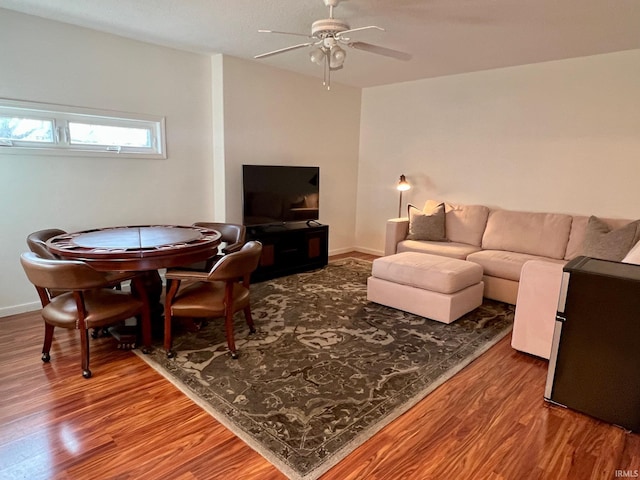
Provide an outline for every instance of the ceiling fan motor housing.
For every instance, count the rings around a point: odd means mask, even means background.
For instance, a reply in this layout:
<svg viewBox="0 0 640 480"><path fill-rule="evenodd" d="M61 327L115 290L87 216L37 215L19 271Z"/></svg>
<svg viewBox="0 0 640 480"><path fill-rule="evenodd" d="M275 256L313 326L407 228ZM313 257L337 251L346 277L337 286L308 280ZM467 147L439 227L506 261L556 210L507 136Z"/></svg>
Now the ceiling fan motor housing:
<svg viewBox="0 0 640 480"><path fill-rule="evenodd" d="M342 32L350 29L349 25L345 22L341 20L335 19L324 19L313 22L312 27L312 36L316 38L334 37L338 34Z"/></svg>

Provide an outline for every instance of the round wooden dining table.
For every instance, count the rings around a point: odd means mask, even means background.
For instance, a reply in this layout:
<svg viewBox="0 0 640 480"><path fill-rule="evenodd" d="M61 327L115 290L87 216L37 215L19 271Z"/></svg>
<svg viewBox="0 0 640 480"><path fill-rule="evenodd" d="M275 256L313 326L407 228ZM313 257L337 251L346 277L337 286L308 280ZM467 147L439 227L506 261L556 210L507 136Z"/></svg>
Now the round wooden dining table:
<svg viewBox="0 0 640 480"><path fill-rule="evenodd" d="M152 327L163 328L163 307L160 301L162 293L162 281L157 269L188 265L206 260L216 255L221 241L221 235L218 231L196 226L158 225L145 225L102 228L58 235L51 238L46 243L49 250L63 259L84 261L98 271L126 271L139 272L143 279L152 318Z"/></svg>
<svg viewBox="0 0 640 480"><path fill-rule="evenodd" d="M51 252L64 259L79 260L89 263L93 269L103 271L155 271L159 269L185 265L208 259L216 255L222 234L214 230L196 226L148 225L103 228L63 234L53 237L47 241L47 246Z"/></svg>

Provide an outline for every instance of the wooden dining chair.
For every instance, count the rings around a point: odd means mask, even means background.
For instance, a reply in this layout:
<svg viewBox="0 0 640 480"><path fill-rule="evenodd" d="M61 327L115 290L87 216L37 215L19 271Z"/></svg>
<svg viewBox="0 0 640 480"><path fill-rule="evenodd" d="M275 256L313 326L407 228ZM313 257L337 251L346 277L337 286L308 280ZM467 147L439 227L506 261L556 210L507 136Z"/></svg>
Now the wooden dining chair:
<svg viewBox="0 0 640 480"><path fill-rule="evenodd" d="M224 245L216 255L204 261L191 264L187 266L177 267L178 270L192 270L208 272L215 263L223 256L227 254L239 251L245 243L246 233L246 227L240 224L211 222L196 222L191 226L205 228L217 231L221 234L220 240Z"/></svg>
<svg viewBox="0 0 640 480"><path fill-rule="evenodd" d="M30 250L42 258L49 259L57 259L59 258L48 249L46 245L46 241L55 236L68 233L60 229L44 229L32 233L27 236L27 244Z"/></svg>
<svg viewBox="0 0 640 480"><path fill-rule="evenodd" d="M27 236L26 242L30 250L35 253L41 258L55 260L53 259L60 259L48 249L46 245L46 241L55 236L68 233L60 229L44 229L32 233ZM50 298L52 298L64 292L63 290L50 289L47 293Z"/></svg>
<svg viewBox="0 0 640 480"><path fill-rule="evenodd" d="M41 258L54 260L60 258L49 250L46 243L50 238L67 233L65 230L55 229L45 229L34 232L28 235L26 241L30 250L35 253ZM129 272L105 272L108 278L108 284L118 290L122 290L122 283L132 279L135 273ZM106 328L93 330L92 337L97 339L100 335L104 336L108 335ZM64 292L63 290L49 289L47 293L52 298Z"/></svg>
<svg viewBox="0 0 640 480"><path fill-rule="evenodd" d="M50 352L55 327L80 330L82 375L86 378L90 378L92 374L89 368L89 329L112 325L137 315L141 316L141 326L144 349L150 348L151 338L150 310L142 279L138 276L132 276L132 286L138 296L112 289L112 278L109 274L95 270L85 263L80 261L53 259L45 259L32 252L22 253L20 260L28 279L36 288L42 304L42 316L45 323L45 337L42 352L42 359L45 363L50 361ZM50 291L63 291L54 297L50 296Z"/></svg>
<svg viewBox="0 0 640 480"><path fill-rule="evenodd" d="M209 222L197 222L192 225L217 231L221 234L220 242L224 242L227 244L221 249L221 253L226 254L232 253L240 250L245 243L246 233L246 227L240 224Z"/></svg>
<svg viewBox="0 0 640 480"><path fill-rule="evenodd" d="M232 358L238 358L234 338L233 317L234 313L243 310L247 324L251 333L255 332L250 305L250 275L257 268L262 249L261 242L249 241L238 251L224 256L217 261L208 272L172 269L166 273L168 288L165 300L165 318L164 347L168 357L172 357L172 317L204 318L215 317L224 317L227 343ZM188 285L180 290L180 286L182 281L189 281Z"/></svg>
<svg viewBox="0 0 640 480"><path fill-rule="evenodd" d="M26 242L30 250L41 258L55 260L60 258L48 249L46 243L50 238L67 233L63 230L57 229L44 229L32 233L27 236ZM105 272L109 282L109 284L119 290L121 290L121 282L129 280L136 274L131 272Z"/></svg>

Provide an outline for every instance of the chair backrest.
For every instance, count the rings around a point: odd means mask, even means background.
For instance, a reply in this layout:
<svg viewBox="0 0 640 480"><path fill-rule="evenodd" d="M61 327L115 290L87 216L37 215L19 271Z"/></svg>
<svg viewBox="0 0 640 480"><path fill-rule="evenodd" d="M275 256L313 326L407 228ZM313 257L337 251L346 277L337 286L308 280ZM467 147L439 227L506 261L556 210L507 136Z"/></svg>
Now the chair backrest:
<svg viewBox="0 0 640 480"><path fill-rule="evenodd" d="M209 274L208 280L226 280L240 278L251 273L257 268L262 250L262 244L257 241L249 241L239 251L229 254L221 258L212 268Z"/></svg>
<svg viewBox="0 0 640 480"><path fill-rule="evenodd" d="M237 244L239 243L244 244L246 236L246 228L244 225L228 223L204 222L197 222L192 225L219 231L221 235L221 241L225 242L229 245Z"/></svg>
<svg viewBox="0 0 640 480"><path fill-rule="evenodd" d="M26 252L21 255L20 260L23 268L30 282L37 287L49 289L68 290L83 290L104 287L109 283L108 277L106 273L96 271L84 262L79 261L41 258L36 254L32 252Z"/></svg>
<svg viewBox="0 0 640 480"><path fill-rule="evenodd" d="M56 259L59 258L47 249L46 241L52 237L67 233L63 230L57 229L46 229L44 230L36 231L27 236L27 244L30 250L38 255L39 257L47 259Z"/></svg>

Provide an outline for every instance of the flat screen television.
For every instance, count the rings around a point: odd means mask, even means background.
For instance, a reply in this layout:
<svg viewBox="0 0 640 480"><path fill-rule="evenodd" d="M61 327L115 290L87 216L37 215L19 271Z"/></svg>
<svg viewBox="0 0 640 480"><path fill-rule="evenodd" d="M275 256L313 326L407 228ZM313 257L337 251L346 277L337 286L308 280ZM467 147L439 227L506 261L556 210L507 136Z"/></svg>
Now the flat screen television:
<svg viewBox="0 0 640 480"><path fill-rule="evenodd" d="M255 165L243 165L243 224L247 226L269 225L303 221L317 221L319 217L319 167L301 166Z"/></svg>

